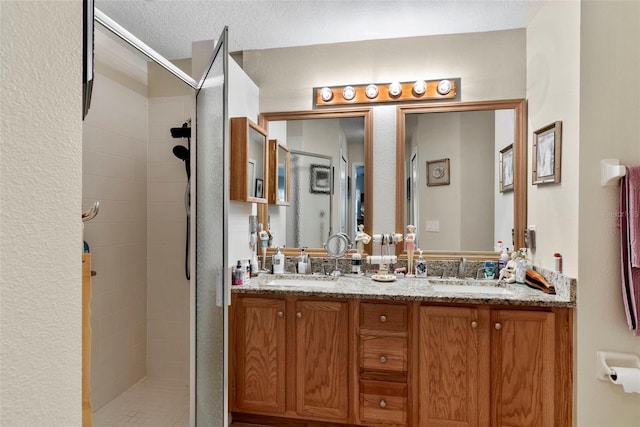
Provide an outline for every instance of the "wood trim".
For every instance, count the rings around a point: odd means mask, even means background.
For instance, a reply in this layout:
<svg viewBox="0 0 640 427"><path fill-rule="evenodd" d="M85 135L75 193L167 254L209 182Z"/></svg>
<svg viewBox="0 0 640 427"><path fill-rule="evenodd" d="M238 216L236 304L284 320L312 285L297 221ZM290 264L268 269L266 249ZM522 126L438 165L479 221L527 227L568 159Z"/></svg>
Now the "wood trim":
<svg viewBox="0 0 640 427"><path fill-rule="evenodd" d="M527 123L526 119L527 111L526 99L512 99L510 100L481 101L422 105L415 104L402 106L398 106L396 112L396 233L405 233L404 219L405 215L404 200L406 196L406 181L404 160L405 156L405 116L409 113L427 113L481 111L505 109L515 109L514 160L514 238L515 248L524 247L524 231L526 226L527 210ZM397 243L396 247L396 254L405 254L403 243ZM429 251L433 257L446 256L444 251ZM474 256L473 252L459 251L458 254L468 257Z"/></svg>
<svg viewBox="0 0 640 427"><path fill-rule="evenodd" d="M568 427L572 426L573 412L573 322L574 310L562 308L552 310L555 314L555 356L556 360L555 369L555 415L554 426L563 426Z"/></svg>
<svg viewBox="0 0 640 427"><path fill-rule="evenodd" d="M91 400L91 343L92 339L91 320L91 254L83 252L82 257L82 427L92 427L93 423L93 414Z"/></svg>
<svg viewBox="0 0 640 427"><path fill-rule="evenodd" d="M261 127L250 120L246 117L230 117L230 166L231 176L237 178L230 180L229 196L230 200L266 204L267 200L269 185L269 175L267 172L269 165L269 151L267 145L266 131ZM248 194L249 184L247 175L249 155L249 129L252 128L265 137L263 152L263 198L258 198ZM239 179L238 174L244 175L244 179Z"/></svg>
<svg viewBox="0 0 640 427"><path fill-rule="evenodd" d="M365 198L364 207L366 213L364 223L364 231L372 236L373 232L373 197L374 193L373 184L373 107L360 108L336 109L310 110L298 111L271 112L261 113L258 120L259 125L264 129L268 136L268 126L270 121L338 118L357 117L364 117L364 146L365 180ZM268 210L266 206L263 207L259 206L258 211L258 221L266 224ZM367 253L371 253L372 247L372 242L364 246ZM322 251L327 254L322 248L311 248L306 252L317 251Z"/></svg>

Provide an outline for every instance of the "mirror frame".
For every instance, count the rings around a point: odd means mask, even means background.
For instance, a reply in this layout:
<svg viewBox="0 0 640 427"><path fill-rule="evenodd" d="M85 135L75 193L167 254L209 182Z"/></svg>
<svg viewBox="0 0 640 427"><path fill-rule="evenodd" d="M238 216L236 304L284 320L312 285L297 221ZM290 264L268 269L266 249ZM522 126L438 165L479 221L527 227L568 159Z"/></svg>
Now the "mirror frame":
<svg viewBox="0 0 640 427"><path fill-rule="evenodd" d="M524 247L524 232L526 228L527 210L527 107L525 98L504 100L445 103L422 105L405 105L397 107L396 130L396 232L405 235L405 200L406 196L405 155L405 114L482 111L511 109L515 110L514 143L514 224L513 233L514 243L516 248ZM471 260L497 259L498 253L494 251L438 251L433 250L423 252L427 259L458 259L463 256ZM406 258L406 253L403 243L397 243L395 252Z"/></svg>
<svg viewBox="0 0 640 427"><path fill-rule="evenodd" d="M272 204L280 206L289 206L290 202L290 149L286 146L281 144L275 139L268 139L269 150L271 151L269 158L269 168L268 173L270 174L269 185L268 204ZM279 185L279 167L281 159L281 154L284 154L284 160L286 176L284 186L285 200L283 201L278 199ZM283 149L283 153L279 152Z"/></svg>
<svg viewBox="0 0 640 427"><path fill-rule="evenodd" d="M364 152L365 174L365 195L364 208L366 212L364 222L364 231L372 236L373 217L373 107L367 108L329 109L302 111L268 112L260 114L258 120L259 126L265 129L268 138L268 130L269 122L273 121L294 120L363 117L364 121ZM268 204L258 205L258 222L266 225L268 216ZM325 248L306 248L305 251L309 256L324 257L328 256ZM284 253L287 256L299 255L299 248L285 248ZM365 246L365 253L371 253L371 242ZM272 248L268 248L268 253L275 250ZM349 252L356 251L353 247Z"/></svg>

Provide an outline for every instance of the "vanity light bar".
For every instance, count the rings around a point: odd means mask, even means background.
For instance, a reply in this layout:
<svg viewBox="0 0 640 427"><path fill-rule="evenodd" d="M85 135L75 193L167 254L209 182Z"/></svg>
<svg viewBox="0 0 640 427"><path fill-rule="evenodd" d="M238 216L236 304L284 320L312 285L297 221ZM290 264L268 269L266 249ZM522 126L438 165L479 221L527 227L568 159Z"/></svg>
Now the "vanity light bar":
<svg viewBox="0 0 640 427"><path fill-rule="evenodd" d="M456 98L457 89L460 84L460 78L455 79L421 80L406 82L399 82L337 86L313 87L314 106L329 106L374 103L418 101L448 99Z"/></svg>

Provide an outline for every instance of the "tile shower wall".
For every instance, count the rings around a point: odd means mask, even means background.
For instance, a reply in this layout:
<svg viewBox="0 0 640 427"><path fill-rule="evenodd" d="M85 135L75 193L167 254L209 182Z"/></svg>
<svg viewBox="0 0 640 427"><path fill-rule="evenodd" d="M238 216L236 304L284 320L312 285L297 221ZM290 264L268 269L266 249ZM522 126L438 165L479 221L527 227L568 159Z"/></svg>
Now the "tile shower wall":
<svg viewBox="0 0 640 427"><path fill-rule="evenodd" d="M83 124L83 207L86 211L96 200L100 202L100 212L96 218L85 224L84 237L93 252L93 268L97 273L92 282L92 359L91 380L93 409L98 409L145 377L147 352L147 183L148 99L139 86L130 84L131 79L97 63L91 109ZM146 84L146 73L142 82Z"/></svg>
<svg viewBox="0 0 640 427"><path fill-rule="evenodd" d="M148 301L147 323L148 327L148 376L174 380L188 384L189 380L189 326L190 288L184 272L186 214L184 204L184 193L187 180L184 163L173 155L172 148L179 144L187 146L187 139L173 139L170 134L170 127L180 127L189 118L194 116L194 96L153 97L149 99L149 125L147 215L148 221L148 259L147 263L148 279L147 297Z"/></svg>

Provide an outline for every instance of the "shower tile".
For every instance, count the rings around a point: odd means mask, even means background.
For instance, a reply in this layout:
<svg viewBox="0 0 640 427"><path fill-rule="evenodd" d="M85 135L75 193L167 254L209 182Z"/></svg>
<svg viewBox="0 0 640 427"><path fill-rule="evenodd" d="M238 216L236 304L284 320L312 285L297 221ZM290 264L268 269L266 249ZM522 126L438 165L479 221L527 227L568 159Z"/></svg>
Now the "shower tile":
<svg viewBox="0 0 640 427"><path fill-rule="evenodd" d="M150 219L148 223L148 236L149 242L174 242L184 251L185 236L186 230L186 213L185 216L182 220L160 221Z"/></svg>
<svg viewBox="0 0 640 427"><path fill-rule="evenodd" d="M152 201L148 201L148 209L151 214L152 212L153 219L158 220L183 220L185 216L184 202L180 201L164 201L160 202Z"/></svg>
<svg viewBox="0 0 640 427"><path fill-rule="evenodd" d="M148 182L147 200L150 202L159 201L179 201L184 203L184 197L186 185L186 175L183 170L183 182Z"/></svg>
<svg viewBox="0 0 640 427"><path fill-rule="evenodd" d="M174 157L168 161L164 162L156 162L149 166L147 173L148 182L172 182L185 183L185 169L183 163Z"/></svg>
<svg viewBox="0 0 640 427"><path fill-rule="evenodd" d="M133 158L121 157L117 157L117 177L121 180L133 180L135 175L135 167Z"/></svg>

